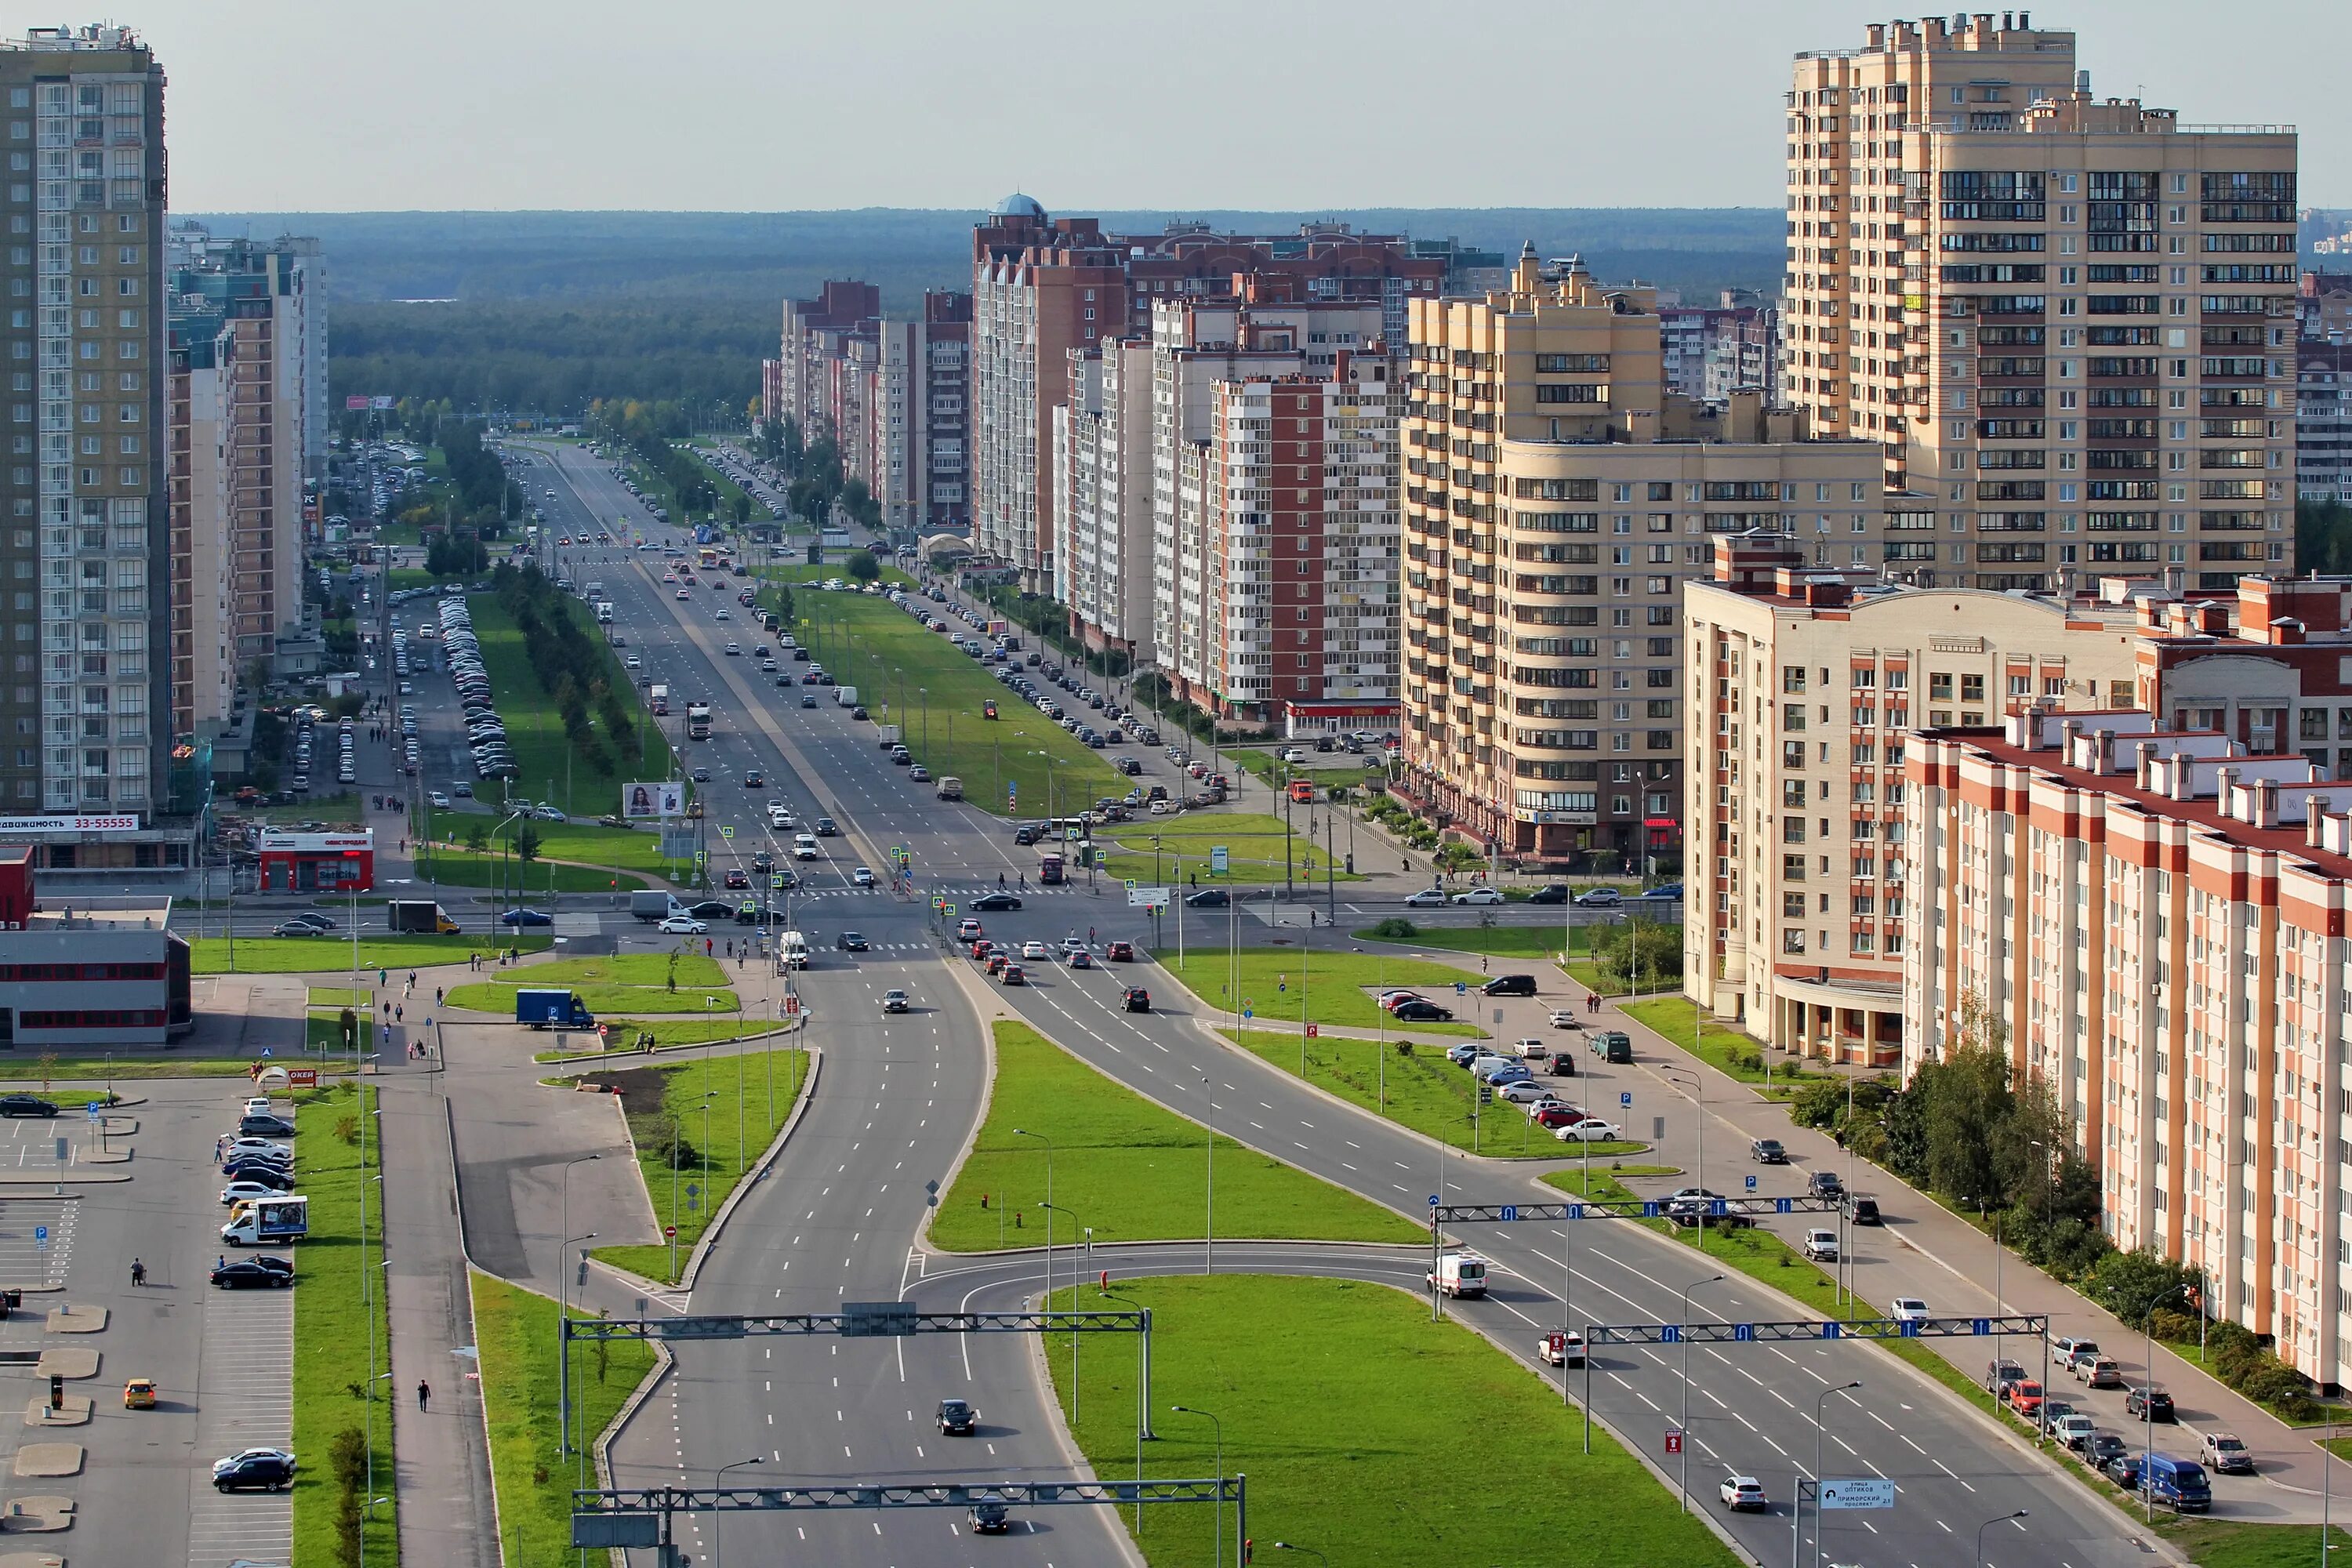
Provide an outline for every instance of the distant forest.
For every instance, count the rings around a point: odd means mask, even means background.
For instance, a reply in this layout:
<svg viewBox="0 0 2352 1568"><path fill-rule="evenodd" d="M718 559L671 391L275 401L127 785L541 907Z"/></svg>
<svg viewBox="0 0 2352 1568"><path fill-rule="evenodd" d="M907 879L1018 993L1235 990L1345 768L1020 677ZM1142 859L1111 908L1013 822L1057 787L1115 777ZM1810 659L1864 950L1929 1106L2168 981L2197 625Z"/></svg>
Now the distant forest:
<svg viewBox="0 0 2352 1568"><path fill-rule="evenodd" d="M827 277L876 282L889 310L909 310L928 288L969 288L969 231L978 214L940 210L868 209L754 215L677 213L402 213L190 215L225 234L317 236L323 243L330 291L331 392L445 398L458 408L578 414L595 397L676 401L740 411L758 390L758 360L774 352L782 298L812 294ZM1512 255L1528 239L1547 257L1579 252L1601 278L1650 281L1700 301L1727 288L1773 289L1782 269L1782 216L1770 209L1380 209L1318 213L1108 212L1098 214L1108 230L1153 232L1178 217L1234 231L1287 233L1307 220L1347 222L1363 230L1444 237Z"/></svg>

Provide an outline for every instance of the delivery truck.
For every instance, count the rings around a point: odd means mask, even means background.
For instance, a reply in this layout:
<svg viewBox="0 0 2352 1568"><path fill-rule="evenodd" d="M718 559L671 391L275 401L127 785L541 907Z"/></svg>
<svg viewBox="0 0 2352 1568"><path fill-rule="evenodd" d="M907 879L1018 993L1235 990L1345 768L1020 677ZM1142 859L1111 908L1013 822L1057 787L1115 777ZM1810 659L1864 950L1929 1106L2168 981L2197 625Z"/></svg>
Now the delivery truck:
<svg viewBox="0 0 2352 1568"><path fill-rule="evenodd" d="M394 933L450 934L460 931L460 926L436 901L413 900L393 900L386 904L389 927Z"/></svg>
<svg viewBox="0 0 2352 1568"><path fill-rule="evenodd" d="M809 965L809 952L804 933L798 931L787 931L781 933L779 949L782 963L785 969L806 969Z"/></svg>
<svg viewBox="0 0 2352 1568"><path fill-rule="evenodd" d="M583 1028L593 1027L596 1019L574 992L563 989L522 989L516 992L516 1021L532 1027Z"/></svg>
<svg viewBox="0 0 2352 1568"><path fill-rule="evenodd" d="M282 1194L261 1200L240 1200L232 1208L228 1221L220 1230L223 1244L233 1247L277 1246L297 1240L308 1234L307 1196Z"/></svg>
<svg viewBox="0 0 2352 1568"><path fill-rule="evenodd" d="M687 907L667 891L638 889L630 893L629 912L641 922L651 923L675 916L683 916L688 913Z"/></svg>
<svg viewBox="0 0 2352 1568"><path fill-rule="evenodd" d="M666 683L653 683L648 689L649 710L656 715L667 715L669 711L669 689Z"/></svg>
<svg viewBox="0 0 2352 1568"><path fill-rule="evenodd" d="M853 685L842 684L835 687L835 699L837 705L845 708L853 708L858 704L858 689Z"/></svg>
<svg viewBox="0 0 2352 1568"><path fill-rule="evenodd" d="M959 801L964 798L963 784L960 777L950 775L940 778L937 784L937 798L943 801Z"/></svg>
<svg viewBox="0 0 2352 1568"><path fill-rule="evenodd" d="M896 724L881 724L877 726L877 738L879 747L886 750L903 742L903 726Z"/></svg>

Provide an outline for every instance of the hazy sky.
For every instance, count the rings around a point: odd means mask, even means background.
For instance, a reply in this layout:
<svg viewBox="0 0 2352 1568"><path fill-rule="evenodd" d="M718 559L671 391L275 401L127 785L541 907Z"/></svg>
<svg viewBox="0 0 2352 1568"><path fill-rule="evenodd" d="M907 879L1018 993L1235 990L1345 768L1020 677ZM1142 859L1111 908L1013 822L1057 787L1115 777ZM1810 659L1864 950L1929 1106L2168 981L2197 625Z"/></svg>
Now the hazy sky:
<svg viewBox="0 0 2352 1568"><path fill-rule="evenodd" d="M1366 206L1779 205L1781 93L1794 50L1860 46L1865 22L1927 14L1806 0L1719 5L1700 0L1202 0L1178 8L1122 0L852 1L422 0L129 0L112 15L143 32L166 66L173 205L180 210L981 208L1016 187L1055 208L1335 208ZM2352 93L2345 89L2352 10L2340 0L2271 0L2234 6L2171 0L2080 0L2030 8L2042 26L2073 26L2095 90L2179 109L2185 122L2298 122L2306 205L2352 205Z"/></svg>

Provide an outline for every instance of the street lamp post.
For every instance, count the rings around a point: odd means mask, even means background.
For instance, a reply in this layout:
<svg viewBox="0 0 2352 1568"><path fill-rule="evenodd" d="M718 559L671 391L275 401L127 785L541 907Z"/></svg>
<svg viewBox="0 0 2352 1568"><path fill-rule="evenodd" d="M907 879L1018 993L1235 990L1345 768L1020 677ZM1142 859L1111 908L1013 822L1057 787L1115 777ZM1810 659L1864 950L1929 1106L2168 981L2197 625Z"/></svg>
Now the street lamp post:
<svg viewBox="0 0 2352 1568"><path fill-rule="evenodd" d="M2023 1520L2029 1516L2029 1510L2019 1510L1983 1522L1977 1530L1975 1561L1978 1568L1983 1568L1984 1559L1983 1537L1985 1531L1995 1524Z"/></svg>
<svg viewBox="0 0 2352 1568"><path fill-rule="evenodd" d="M559 1457L569 1453L568 1353L569 1336L565 1330L568 1314L567 1275L569 1270L568 1252L573 1239L569 1232L568 1211L569 1180L572 1169L579 1163L601 1160L601 1154L593 1152L564 1163L562 1173L562 1230L567 1238L558 1258L560 1376L559 1381Z"/></svg>
<svg viewBox="0 0 2352 1568"><path fill-rule="evenodd" d="M1050 1226L1050 1213L1058 1212L1070 1215L1074 1253L1070 1287L1073 1294L1072 1311L1078 1310L1077 1281L1081 1261L1074 1255L1081 1233L1079 1218L1074 1210L1054 1204L1049 1200L1040 1205L1048 1211ZM1079 1415L1079 1351L1082 1336L1074 1330L1072 1333L1072 1388L1071 1426L1075 1429ZM1049 1300L1045 1310L1050 1310Z"/></svg>
<svg viewBox="0 0 2352 1568"><path fill-rule="evenodd" d="M723 1539L720 1532L721 1513L714 1497L713 1521L713 1568L723 1568ZM763 1462L755 1456L723 1465L714 1472L713 1490L718 1492L723 1482L723 1477L729 1470L758 1464Z"/></svg>
<svg viewBox="0 0 2352 1568"><path fill-rule="evenodd" d="M1047 1210L1046 1225L1045 1295L1041 1300L1041 1310L1048 1309L1052 1286L1052 1163L1053 1141L1045 1134L1015 1128L1013 1135L1035 1138L1045 1144L1045 1206Z"/></svg>
<svg viewBox="0 0 2352 1568"><path fill-rule="evenodd" d="M1816 1428L1815 1462L1812 1472L1816 1493L1815 1522L1816 1533L1814 1558L1815 1568L1820 1568L1822 1548L1821 1537L1822 1514L1819 1496L1822 1474L1822 1445L1825 1402L1829 1396L1860 1388L1863 1384L1858 1379L1822 1390L1816 1398ZM1801 1519L1802 1487L1801 1483L1794 1503L1794 1518L1792 1521L1792 1568L1797 1568L1797 1547L1794 1538L1796 1519Z"/></svg>
<svg viewBox="0 0 2352 1568"><path fill-rule="evenodd" d="M1682 1335L1681 1374L1682 1388L1680 1418L1681 1444L1680 1488L1683 1511L1689 1512L1689 1498L1687 1481L1688 1452L1690 1446L1688 1426L1688 1357L1689 1337L1687 1332L1690 1297L1696 1289L1722 1280L1727 1277L1719 1273L1685 1287L1681 1291L1682 1306L1681 1321L1685 1330Z"/></svg>
<svg viewBox="0 0 2352 1568"><path fill-rule="evenodd" d="M1212 1421L1215 1427L1216 1476L1221 1484L1223 1478L1222 1421L1215 1414L1194 1407L1177 1405L1171 1406L1172 1412L1199 1415ZM1222 1485L1214 1502L1216 1522L1213 1533L1215 1540L1214 1568L1222 1568Z"/></svg>
<svg viewBox="0 0 2352 1568"><path fill-rule="evenodd" d="M2166 1291L2149 1304L2143 1315L2144 1338L2146 1342L2146 1367L2143 1382L2144 1443L2140 1486L2144 1507L2144 1521L2152 1522L2152 1489L2146 1485L2148 1463L2152 1455L2154 1372L2152 1330L2153 1313L2184 1294L2189 1287L2184 1284Z"/></svg>

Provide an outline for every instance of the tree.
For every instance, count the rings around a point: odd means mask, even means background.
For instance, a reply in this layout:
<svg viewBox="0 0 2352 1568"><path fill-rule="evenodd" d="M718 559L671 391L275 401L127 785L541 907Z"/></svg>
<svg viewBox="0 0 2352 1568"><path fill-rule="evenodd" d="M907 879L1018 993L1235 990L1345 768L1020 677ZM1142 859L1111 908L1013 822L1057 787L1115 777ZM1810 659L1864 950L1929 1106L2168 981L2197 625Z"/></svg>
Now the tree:
<svg viewBox="0 0 2352 1568"><path fill-rule="evenodd" d="M880 566L871 552L860 550L849 556L845 568L848 575L856 582L866 584L875 582L880 576Z"/></svg>
<svg viewBox="0 0 2352 1568"><path fill-rule="evenodd" d="M521 861L530 862L537 858L542 847L543 841L541 834L531 823L525 821L518 826L514 839L515 853Z"/></svg>

